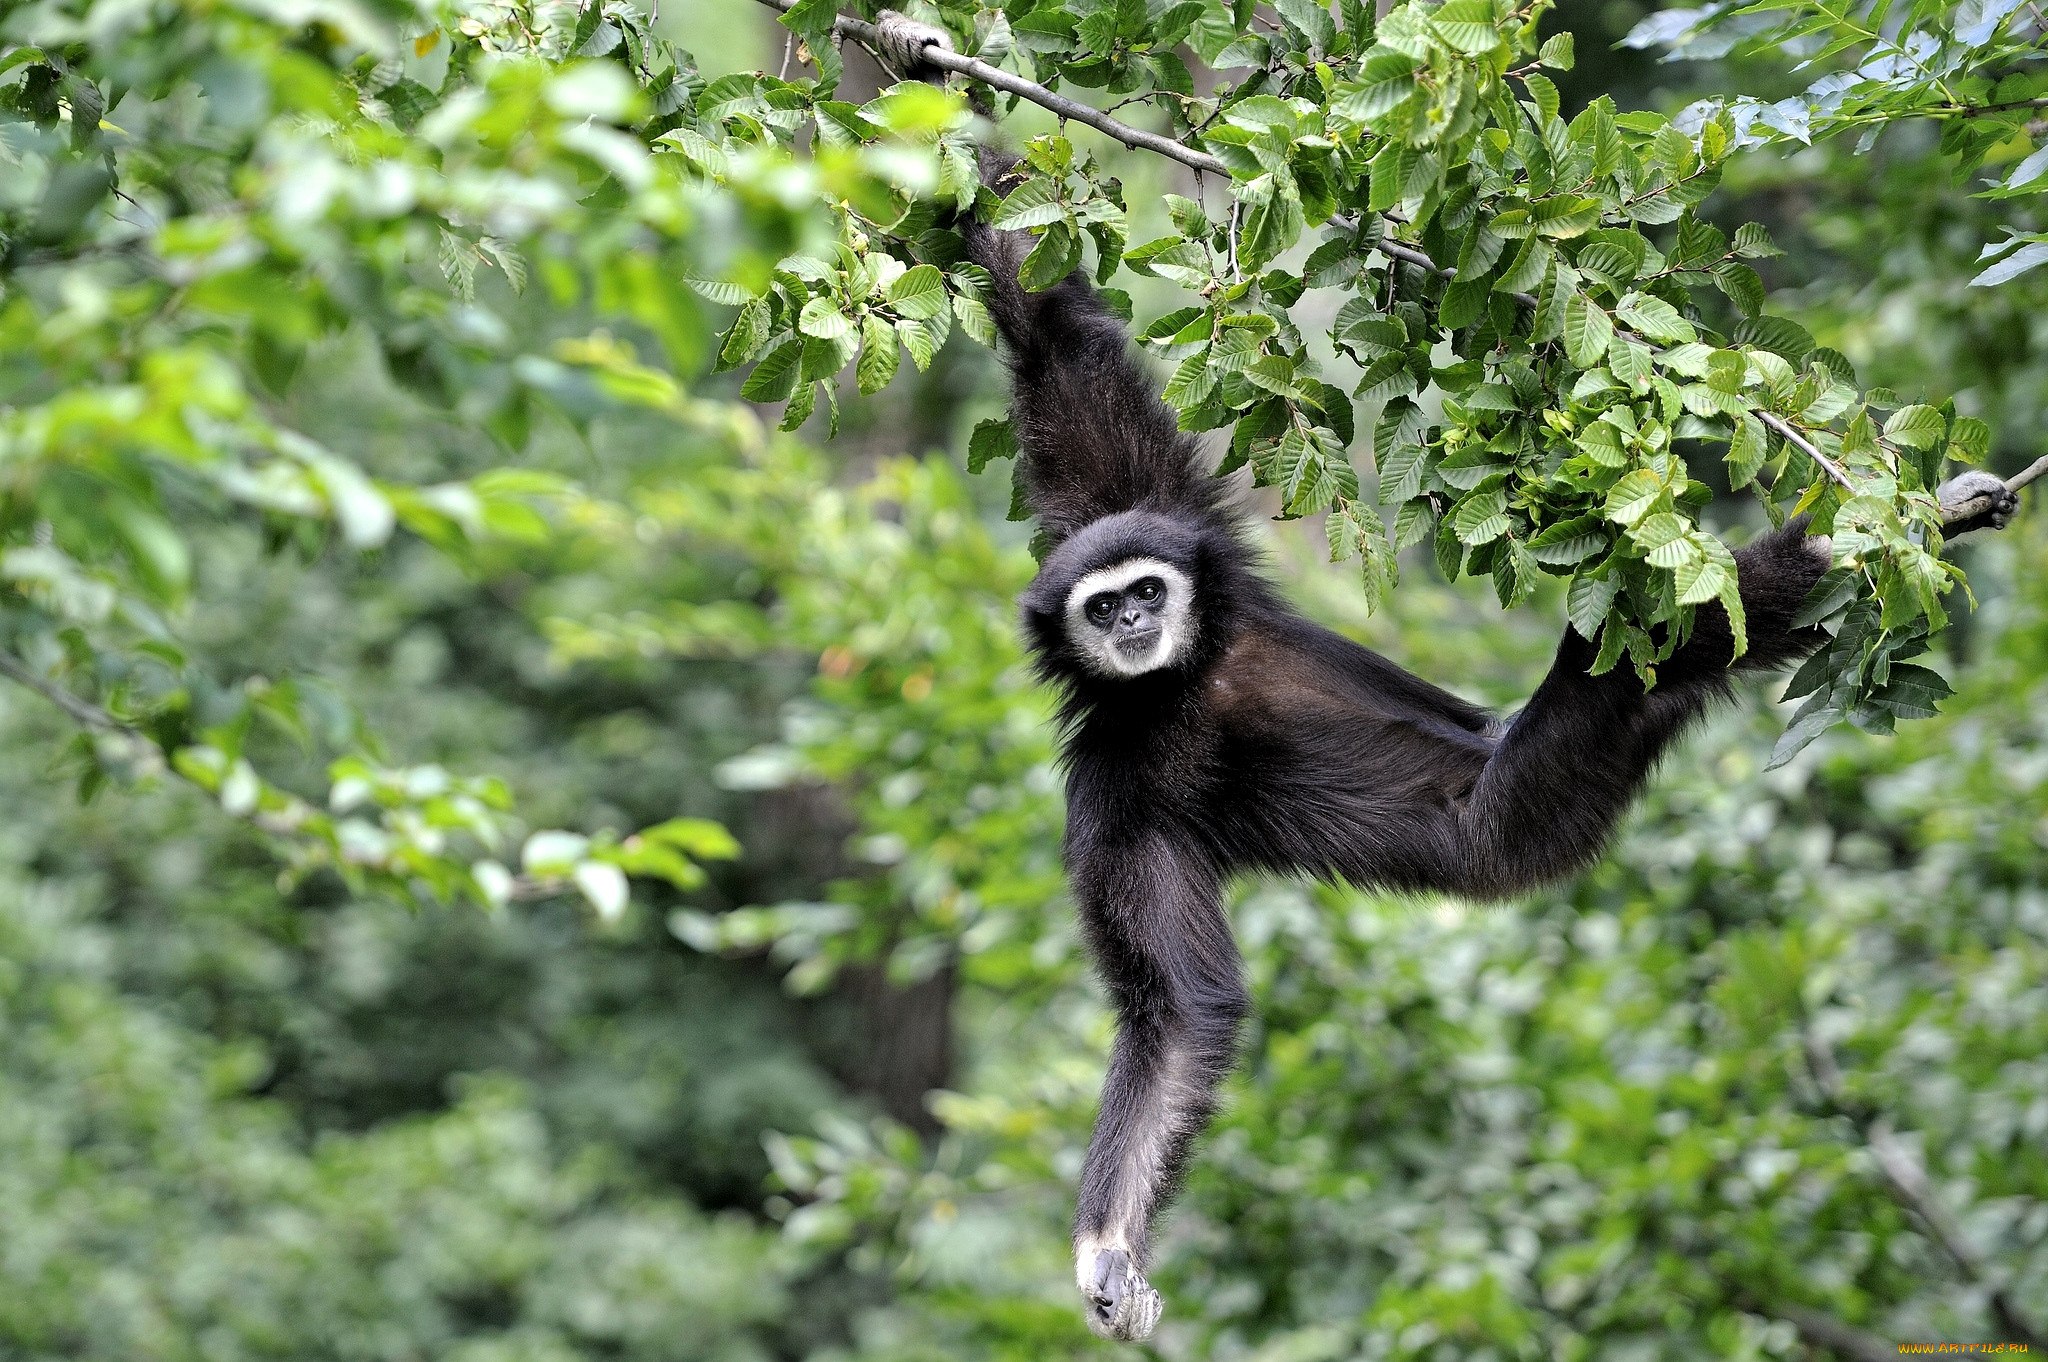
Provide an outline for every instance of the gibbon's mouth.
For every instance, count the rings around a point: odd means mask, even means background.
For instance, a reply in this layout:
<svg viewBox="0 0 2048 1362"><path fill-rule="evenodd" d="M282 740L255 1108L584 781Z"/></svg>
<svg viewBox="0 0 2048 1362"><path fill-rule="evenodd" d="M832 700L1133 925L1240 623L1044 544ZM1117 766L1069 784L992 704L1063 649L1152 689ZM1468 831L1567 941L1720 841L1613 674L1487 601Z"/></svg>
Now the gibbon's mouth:
<svg viewBox="0 0 2048 1362"><path fill-rule="evenodd" d="M1161 628L1154 627L1141 631L1135 631L1121 635L1113 641L1113 645L1119 653L1134 657L1148 654L1154 650L1161 636Z"/></svg>

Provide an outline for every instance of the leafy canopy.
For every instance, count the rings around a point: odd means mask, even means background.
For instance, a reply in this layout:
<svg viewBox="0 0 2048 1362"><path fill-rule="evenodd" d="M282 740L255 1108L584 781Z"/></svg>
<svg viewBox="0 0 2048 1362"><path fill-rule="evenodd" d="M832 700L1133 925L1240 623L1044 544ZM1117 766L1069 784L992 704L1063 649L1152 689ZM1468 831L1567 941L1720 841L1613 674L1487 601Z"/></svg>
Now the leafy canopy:
<svg viewBox="0 0 2048 1362"><path fill-rule="evenodd" d="M1292 517L1324 515L1333 557L1359 560L1369 600L1395 585L1399 549L1427 543L1446 574L1488 575L1506 606L1527 601L1542 575L1564 577L1572 625L1648 678L1711 601L1742 623L1732 556L1700 520L1714 460L1775 517L1808 512L1837 555L1809 615L1843 618L1835 645L1794 687L1811 697L1782 753L1844 715L1875 729L1931 710L1946 684L1912 659L1947 618L1935 486L1948 459L1982 459L1991 432L1953 407L1860 388L1848 361L1769 308L1761 229L1722 230L1699 214L1730 156L1785 119L1737 99L1672 120L1598 99L1568 118L1548 72L1572 66L1570 37L1541 34L1545 0L1406 3L1377 20L1364 3L1285 0L1270 18L1244 0L1058 0L925 8L966 51L1023 78L1140 106L1215 180L1204 198L1169 197L1170 235L1132 246L1113 168L1058 131L1027 142L1024 181L999 201L977 178L975 118L959 92L905 83L861 104L839 99L834 7L802 0L784 18L803 40L794 77L744 73L709 79L625 3L383 0L276 11L94 3L15 5L0 23L0 366L0 668L79 720L82 782L168 769L275 836L293 873L330 866L362 883L490 902L572 888L613 914L636 874L688 885L731 839L691 821L628 836L528 828L503 781L398 760L312 677L243 674L193 641L208 536L255 528L276 554L356 554L369 572L401 542L427 546L462 571L491 573L633 516L538 458L536 424L627 410L745 458L764 438L748 408L702 394L707 369L743 370L742 399L783 403L780 425L836 424L842 372L866 395L931 362L954 328L988 342L987 277L961 261L945 215L975 208L1037 238L1021 277L1036 290L1084 267L1105 287L1132 275L1180 286L1188 300L1136 328L1172 371L1163 391L1190 431L1228 431L1224 468L1249 467ZM1786 12L1791 36L1858 63L1827 116L1846 126L1946 111L1961 165L2011 154L2039 74L2011 6L1993 3L1927 24L1936 49L1858 9ZM368 340L403 393L399 461L310 436L292 409L298 369L342 338ZM278 742L325 767L325 781L282 780L263 755ZM1015 451L1001 422L974 433L972 468ZM2030 151L1997 192L2031 190L2042 152ZM1362 482L1352 451L1370 448L1377 484ZM1699 29L1756 20L1713 10ZM2031 239L1993 270L2025 268Z"/></svg>

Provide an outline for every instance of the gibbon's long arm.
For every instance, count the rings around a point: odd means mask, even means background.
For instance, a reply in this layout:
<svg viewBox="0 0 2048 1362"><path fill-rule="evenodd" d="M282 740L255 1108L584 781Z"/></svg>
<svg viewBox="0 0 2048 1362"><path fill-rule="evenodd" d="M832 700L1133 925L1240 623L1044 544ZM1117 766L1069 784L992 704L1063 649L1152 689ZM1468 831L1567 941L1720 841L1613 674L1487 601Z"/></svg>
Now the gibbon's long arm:
<svg viewBox="0 0 2048 1362"><path fill-rule="evenodd" d="M991 312L1002 336L1013 379L1012 415L1021 453L1019 470L1027 503L1055 543L1104 515L1137 508L1208 521L1220 515L1223 486L1200 467L1195 440L1177 429L1173 412L1159 401L1157 385L1131 356L1126 329L1077 271L1043 293L1028 293L1018 282L1019 267L1036 240L1025 233L993 229L970 217L958 223L970 258L992 276ZM981 158L983 182L1000 194L1014 185L1014 159L984 149Z"/></svg>
<svg viewBox="0 0 2048 1362"><path fill-rule="evenodd" d="M1717 604L1699 610L1693 636L1661 667L1658 687L1646 693L1626 661L1600 677L1588 673L1597 649L1573 630L1567 630L1551 669L1525 708L1513 717L1467 791L1454 792L1438 826L1416 829L1433 847L1402 847L1402 860L1437 861L1434 888L1488 898L1509 896L1574 873L1597 859L1662 753L1728 687L1733 649L1726 616ZM1819 631L1791 625L1803 600L1829 563L1823 542L1806 537L1801 520L1735 553L1750 645L1735 670L1769 670L1803 656L1826 637Z"/></svg>
<svg viewBox="0 0 2048 1362"><path fill-rule="evenodd" d="M1120 1019L1097 1120L1084 1162L1075 1227L1077 1283L1087 1299L1090 1326L1105 1337L1144 1337L1158 1316L1160 1300L1143 1278L1153 1218L1179 1188L1192 1142L1214 1114L1216 1088L1234 1063L1237 1026L1250 1008L1232 933L1220 905L1220 880L1214 870L1154 833L1084 823L1070 830L1067 857L1081 901L1076 905Z"/></svg>

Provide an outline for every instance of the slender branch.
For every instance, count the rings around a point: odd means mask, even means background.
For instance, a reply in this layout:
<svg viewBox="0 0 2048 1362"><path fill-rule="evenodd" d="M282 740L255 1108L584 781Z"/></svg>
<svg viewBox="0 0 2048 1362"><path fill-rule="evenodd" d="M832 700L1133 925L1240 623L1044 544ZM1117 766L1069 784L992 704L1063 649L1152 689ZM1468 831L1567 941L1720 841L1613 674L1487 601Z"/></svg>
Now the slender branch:
<svg viewBox="0 0 2048 1362"><path fill-rule="evenodd" d="M1757 410L1755 414L1764 425L1779 434L1813 460L1846 489L1855 490L1845 469L1825 455L1791 423L1778 415L1765 410Z"/></svg>
<svg viewBox="0 0 2048 1362"><path fill-rule="evenodd" d="M1991 1280L1991 1274L1947 1208L1940 1201L1920 1160L1894 1133L1888 1120L1880 1114L1854 1110L1846 1094L1841 1071L1829 1044L1809 1029L1802 1034L1808 1069L1828 1107L1858 1127L1893 1199L1914 1216L1966 1281L1986 1288L1992 1314L2014 1339L2035 1347L2048 1348L2048 1339L2018 1309L2005 1285Z"/></svg>
<svg viewBox="0 0 2048 1362"><path fill-rule="evenodd" d="M1132 127L1090 106L1065 97L980 60L934 46L924 49L923 60L934 68L958 74L1034 103L1068 120L1085 124L1132 148L1152 151L1199 171L1228 175L1228 168L1221 159L1189 147L1173 139ZM872 24L846 16L835 16L832 30L871 49L881 42L879 30ZM785 13L795 8L800 0L757 0L762 4Z"/></svg>
<svg viewBox="0 0 2048 1362"><path fill-rule="evenodd" d="M2009 101L1984 105L1966 105L1952 107L1943 111L1944 115L1969 118L2025 109L2048 109L2048 97Z"/></svg>
<svg viewBox="0 0 2048 1362"><path fill-rule="evenodd" d="M1774 1302L1767 1304L1746 1299L1742 1304L1754 1313L1773 1317L1792 1325L1802 1340L1812 1346L1825 1349L1851 1362L1893 1362L1897 1354L1896 1346L1867 1331L1840 1320L1824 1311L1793 1302Z"/></svg>
<svg viewBox="0 0 2048 1362"><path fill-rule="evenodd" d="M100 732L117 734L147 742L146 735L110 712L83 699L39 675L12 655L0 651L0 674L41 696L80 726Z"/></svg>
<svg viewBox="0 0 2048 1362"><path fill-rule="evenodd" d="M148 757L148 770L169 770L210 797L211 793L162 758L167 755L144 730L39 675L11 653L0 651L0 675L39 695L81 727L132 743L135 755ZM574 886L562 877L540 877L523 873L513 876L509 897L514 901L537 901L570 894ZM291 837L299 831L292 819L258 811L245 819L261 830L280 837Z"/></svg>

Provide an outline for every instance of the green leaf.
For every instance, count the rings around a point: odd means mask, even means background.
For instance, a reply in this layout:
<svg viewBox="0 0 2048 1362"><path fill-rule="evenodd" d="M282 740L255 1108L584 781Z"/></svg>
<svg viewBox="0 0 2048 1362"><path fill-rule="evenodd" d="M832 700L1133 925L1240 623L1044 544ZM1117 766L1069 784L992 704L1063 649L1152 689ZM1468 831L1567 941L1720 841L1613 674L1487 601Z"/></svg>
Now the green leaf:
<svg viewBox="0 0 2048 1362"><path fill-rule="evenodd" d="M1540 201L1532 206L1531 219L1539 235L1554 239L1577 237L1598 227L1603 207L1600 199L1574 195L1564 195Z"/></svg>
<svg viewBox="0 0 2048 1362"><path fill-rule="evenodd" d="M1450 0L1431 15L1431 26L1453 49L1469 54L1490 53L1506 45L1501 24L1491 0Z"/></svg>
<svg viewBox="0 0 2048 1362"><path fill-rule="evenodd" d="M858 391L866 396L878 392L892 380L899 366L898 341L894 327L883 318L871 314L863 320L861 330L862 347L856 371Z"/></svg>
<svg viewBox="0 0 2048 1362"><path fill-rule="evenodd" d="M1689 557L1675 566L1674 579L1678 602L1683 605L1695 605L1720 597L1734 585L1735 577L1724 565L1710 556Z"/></svg>
<svg viewBox="0 0 2048 1362"><path fill-rule="evenodd" d="M1529 540L1527 548L1537 563L1555 566L1577 565L1603 551L1608 545L1599 517L1584 516L1550 525Z"/></svg>
<svg viewBox="0 0 2048 1362"><path fill-rule="evenodd" d="M804 305L799 318L798 329L807 335L821 339L834 339L849 334L853 328L853 321L842 312L834 301L827 297L814 297Z"/></svg>
<svg viewBox="0 0 2048 1362"><path fill-rule="evenodd" d="M1458 504L1451 514L1449 522L1458 539L1466 544L1475 546L1488 543L1507 533L1512 525L1507 513L1505 492L1495 489L1468 496Z"/></svg>
<svg viewBox="0 0 2048 1362"><path fill-rule="evenodd" d="M1608 366L1616 378L1639 396L1648 392L1654 375L1651 352L1642 344L1616 335L1610 346L1608 353Z"/></svg>
<svg viewBox="0 0 2048 1362"><path fill-rule="evenodd" d="M1668 301L1650 295L1630 294L1616 307L1615 318L1631 326L1650 339L1665 342L1689 342L1697 339L1697 332Z"/></svg>
<svg viewBox="0 0 2048 1362"><path fill-rule="evenodd" d="M1026 180L1005 197L990 220L990 225L1000 230L1019 230L1049 226L1066 218L1069 210L1059 199L1059 186L1049 179L1036 178Z"/></svg>
<svg viewBox="0 0 2048 1362"><path fill-rule="evenodd" d="M1607 313L1582 293L1574 293L1565 307L1563 338L1567 353L1573 364L1582 369L1592 368L1602 362L1614 337L1613 325Z"/></svg>
<svg viewBox="0 0 2048 1362"><path fill-rule="evenodd" d="M749 401L767 403L787 399L796 382L804 350L803 341L791 339L767 354L755 367L741 388L741 396Z"/></svg>
<svg viewBox="0 0 2048 1362"><path fill-rule="evenodd" d="M1661 503L1668 501L1668 489L1655 473L1647 469L1639 469L1624 476L1610 489L1604 505L1604 515L1609 521L1626 526L1633 525L1647 515Z"/></svg>
<svg viewBox="0 0 2048 1362"><path fill-rule="evenodd" d="M1904 407L1895 412L1884 425L1884 434L1887 439L1905 448L1919 450L1932 448L1942 442L1947 430L1947 419L1935 408L1922 403Z"/></svg>
<svg viewBox="0 0 2048 1362"><path fill-rule="evenodd" d="M1081 248L1079 238L1062 223L1048 229L1025 259L1020 270L1020 283L1028 292L1042 292L1061 282L1080 262Z"/></svg>
<svg viewBox="0 0 2048 1362"><path fill-rule="evenodd" d="M967 467L971 474L981 474L992 460L1014 458L1019 448L1013 426L1007 418L993 418L978 422L971 435L968 448Z"/></svg>
<svg viewBox="0 0 2048 1362"><path fill-rule="evenodd" d="M903 318L920 321L934 317L947 308L943 274L937 267L929 264L920 264L904 272L889 285L886 296L892 308Z"/></svg>
<svg viewBox="0 0 2048 1362"><path fill-rule="evenodd" d="M1865 583L1861 573L1849 567L1834 567L1822 574L1801 604L1793 620L1793 628L1805 628L1820 624L1856 599Z"/></svg>
<svg viewBox="0 0 2048 1362"><path fill-rule="evenodd" d="M1733 248L1738 256L1747 259L1781 256L1785 253L1773 244L1765 228L1758 224L1750 223L1739 227L1734 237Z"/></svg>
<svg viewBox="0 0 2048 1362"><path fill-rule="evenodd" d="M1594 576L1582 574L1573 578L1567 592L1567 615L1572 627L1589 642L1596 637L1619 592L1620 582L1616 576Z"/></svg>
<svg viewBox="0 0 2048 1362"><path fill-rule="evenodd" d="M1765 429L1756 415L1744 412L1736 422L1727 458L1731 490L1739 490L1752 482L1768 458L1770 445Z"/></svg>

